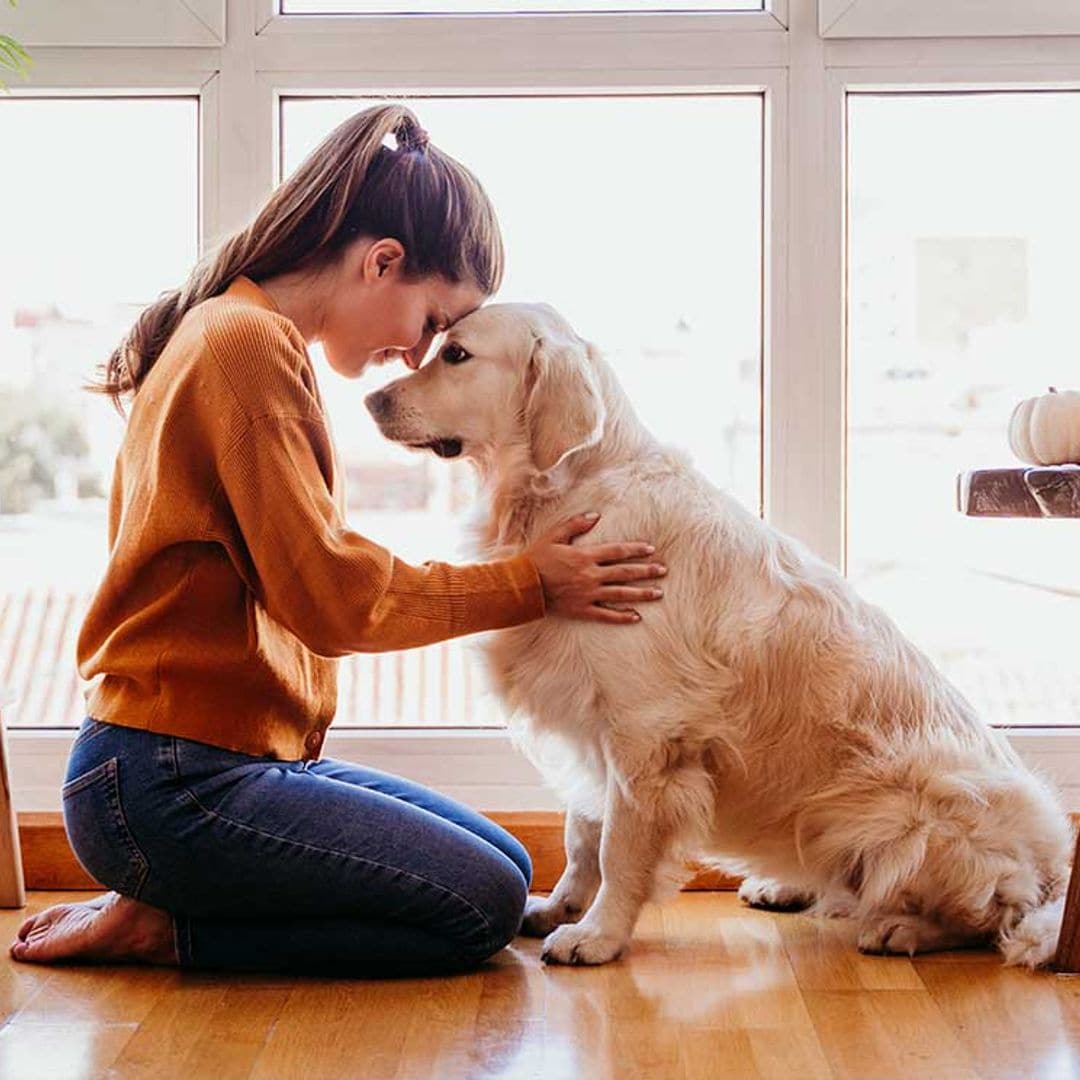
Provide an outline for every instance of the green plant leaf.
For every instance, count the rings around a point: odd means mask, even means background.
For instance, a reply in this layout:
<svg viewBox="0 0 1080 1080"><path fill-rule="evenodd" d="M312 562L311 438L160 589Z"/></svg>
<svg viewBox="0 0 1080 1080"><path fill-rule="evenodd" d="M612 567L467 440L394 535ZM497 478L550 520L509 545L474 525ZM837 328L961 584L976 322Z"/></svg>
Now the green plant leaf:
<svg viewBox="0 0 1080 1080"><path fill-rule="evenodd" d="M0 47L11 53L15 57L19 58L24 62L30 61L30 56L22 46L14 39L6 35L0 35Z"/></svg>
<svg viewBox="0 0 1080 1080"><path fill-rule="evenodd" d="M0 35L0 69L12 70L24 79L28 77L28 70L33 63L32 59L19 42L7 35ZM0 78L0 92L8 94L8 86ZM15 8L18 0L8 0L10 8Z"/></svg>
<svg viewBox="0 0 1080 1080"><path fill-rule="evenodd" d="M13 72L25 80L28 76L28 70L33 63L32 59L15 41L0 34L0 72L8 70ZM6 83L0 78L0 93L7 94L9 89Z"/></svg>
<svg viewBox="0 0 1080 1080"><path fill-rule="evenodd" d="M6 68L19 74L25 78L33 61L24 50L9 38L0 34L0 67Z"/></svg>

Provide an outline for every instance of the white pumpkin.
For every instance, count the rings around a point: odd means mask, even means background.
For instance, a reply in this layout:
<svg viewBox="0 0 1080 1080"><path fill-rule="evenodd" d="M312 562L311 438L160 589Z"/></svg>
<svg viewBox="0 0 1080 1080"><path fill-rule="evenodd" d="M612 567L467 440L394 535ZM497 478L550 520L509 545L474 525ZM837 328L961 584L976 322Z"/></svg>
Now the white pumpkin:
<svg viewBox="0 0 1080 1080"><path fill-rule="evenodd" d="M1047 394L1021 401L1013 411L1009 424L1009 443L1014 454L1022 461L1036 465L1055 465L1069 463L1080 463L1080 391L1058 391L1052 386Z"/></svg>

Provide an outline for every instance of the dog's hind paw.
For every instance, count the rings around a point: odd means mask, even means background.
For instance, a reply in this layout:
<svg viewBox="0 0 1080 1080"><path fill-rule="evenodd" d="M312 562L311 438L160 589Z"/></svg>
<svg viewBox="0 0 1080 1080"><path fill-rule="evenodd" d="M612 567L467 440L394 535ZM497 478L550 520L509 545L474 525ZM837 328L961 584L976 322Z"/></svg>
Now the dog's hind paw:
<svg viewBox="0 0 1080 1080"><path fill-rule="evenodd" d="M793 912L805 910L813 904L814 896L796 887L785 885L772 879L753 877L747 877L741 884L738 893L739 899L751 907L778 912Z"/></svg>
<svg viewBox="0 0 1080 1080"><path fill-rule="evenodd" d="M548 936L544 943L541 957L545 964L598 965L608 963L619 956L625 945L624 938L599 933L585 922L577 924L561 926Z"/></svg>
<svg viewBox="0 0 1080 1080"><path fill-rule="evenodd" d="M920 915L889 914L869 918L861 925L857 941L860 952L883 955L902 955L913 956L919 953L952 949L977 947L986 943L986 935L968 931L950 930Z"/></svg>
<svg viewBox="0 0 1080 1080"><path fill-rule="evenodd" d="M903 915L895 915L876 918L868 921L860 928L857 943L860 952L879 955L903 955L914 956L919 950L919 934L925 920Z"/></svg>

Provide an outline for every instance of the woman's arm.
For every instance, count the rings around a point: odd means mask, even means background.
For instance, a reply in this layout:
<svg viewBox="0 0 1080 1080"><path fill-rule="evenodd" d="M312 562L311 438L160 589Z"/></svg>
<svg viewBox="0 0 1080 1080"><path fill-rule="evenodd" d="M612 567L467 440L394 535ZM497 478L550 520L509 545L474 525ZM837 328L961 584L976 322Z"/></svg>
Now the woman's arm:
<svg viewBox="0 0 1080 1080"><path fill-rule="evenodd" d="M340 517L327 480L334 463L329 433L321 421L310 416L266 416L254 421L220 461L222 512L234 522L229 547L235 565L267 612L318 654L330 656L422 646L461 635L519 624L544 615L542 582L532 558L525 554L508 560L462 566L433 562L414 567L348 527Z"/></svg>
<svg viewBox="0 0 1080 1080"><path fill-rule="evenodd" d="M633 582L660 575L662 567L623 562L650 554L645 544L571 545L570 541L596 523L579 518L548 534L527 552L512 559L462 566L434 562L414 567L346 526L333 497L335 458L307 355L284 320L263 312L229 310L212 319L207 338L209 366L202 369L194 409L207 412L203 430L220 479L206 535L225 544L239 573L269 613L316 653L329 656L421 646L462 635L520 624L543 616L546 604L555 614L613 622L636 621L636 613L608 606L656 600L658 590L631 587Z"/></svg>

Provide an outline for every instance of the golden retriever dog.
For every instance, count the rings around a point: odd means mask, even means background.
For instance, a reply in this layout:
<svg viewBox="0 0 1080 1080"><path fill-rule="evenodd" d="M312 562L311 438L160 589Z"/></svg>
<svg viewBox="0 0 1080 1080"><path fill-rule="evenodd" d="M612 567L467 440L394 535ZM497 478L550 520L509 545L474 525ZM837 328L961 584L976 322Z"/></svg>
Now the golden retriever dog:
<svg viewBox="0 0 1080 1080"><path fill-rule="evenodd" d="M570 515L596 510L603 516L589 540L648 539L669 569L663 601L642 607L640 623L625 627L549 618L487 636L483 645L496 688L512 711L514 737L565 801L567 868L550 896L530 898L522 931L547 936L543 956L550 963L603 964L627 946L643 903L681 880L687 859L711 861L747 875L740 893L752 905L848 915L858 921L858 946L869 953L906 954L985 943L997 944L1009 962L1039 966L1054 950L1071 850L1071 827L1056 798L881 610L861 600L838 572L707 482L681 453L658 443L640 423L609 366L549 306L492 305L458 322L428 364L367 397L367 406L387 438L446 457L465 456L477 467L485 497L476 553L485 559L511 555Z"/></svg>

